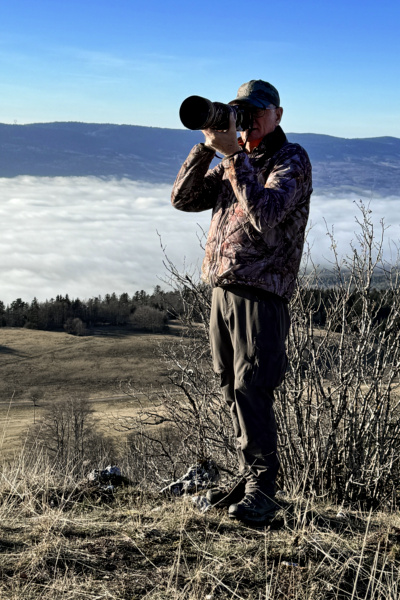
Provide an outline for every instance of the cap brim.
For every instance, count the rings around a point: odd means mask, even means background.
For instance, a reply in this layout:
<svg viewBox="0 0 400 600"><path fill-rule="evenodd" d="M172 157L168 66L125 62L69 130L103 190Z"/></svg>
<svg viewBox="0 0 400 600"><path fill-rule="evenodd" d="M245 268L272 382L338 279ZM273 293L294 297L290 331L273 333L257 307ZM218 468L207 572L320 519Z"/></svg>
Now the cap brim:
<svg viewBox="0 0 400 600"><path fill-rule="evenodd" d="M252 104L250 105L255 106L258 108L265 108L265 104L256 100L256 99L249 97L241 97L233 100L228 103L228 104L232 105L233 104L241 104L239 103Z"/></svg>

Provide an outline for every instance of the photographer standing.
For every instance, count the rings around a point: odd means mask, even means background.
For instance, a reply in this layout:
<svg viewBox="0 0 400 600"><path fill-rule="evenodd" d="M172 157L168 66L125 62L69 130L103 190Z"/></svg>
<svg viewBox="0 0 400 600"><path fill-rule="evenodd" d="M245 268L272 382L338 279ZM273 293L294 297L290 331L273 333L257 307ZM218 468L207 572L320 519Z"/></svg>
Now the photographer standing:
<svg viewBox="0 0 400 600"><path fill-rule="evenodd" d="M213 209L202 269L203 279L213 287L210 327L210 337L214 368L221 378L222 393L230 408L236 438L241 479L231 490L212 490L207 494L211 503L229 507L229 515L244 521L261 523L275 514L275 481L279 466L277 450L277 430L273 407L275 389L283 380L287 365L285 343L290 323L288 304L294 289L301 259L312 188L310 160L304 149L297 144L289 143L279 124L283 113L278 92L271 84L261 80L253 80L239 87L237 98L231 102L229 129L222 131L212 128L204 129L205 142L195 146L181 168L172 190L172 205L179 210L194 212ZM236 114L246 113L246 128L238 140L236 130ZM217 151L224 156L221 162L210 171L209 166Z"/></svg>

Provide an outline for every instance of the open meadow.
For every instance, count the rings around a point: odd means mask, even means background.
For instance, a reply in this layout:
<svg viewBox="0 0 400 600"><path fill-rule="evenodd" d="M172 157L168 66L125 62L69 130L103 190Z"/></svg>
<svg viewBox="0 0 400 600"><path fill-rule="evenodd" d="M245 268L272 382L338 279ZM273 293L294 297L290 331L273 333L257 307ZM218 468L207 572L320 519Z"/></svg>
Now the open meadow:
<svg viewBox="0 0 400 600"><path fill-rule="evenodd" d="M0 328L0 448L3 456L10 456L21 448L24 436L30 425L42 415L44 409L53 403L69 396L77 396L91 401L91 407L109 435L117 435L112 425L117 419L133 415L137 404L125 392L126 382L130 381L137 394L158 389L167 384L166 368L157 354L157 344L177 339L172 325L171 333L163 334L139 333L120 328L105 327L95 330L94 335L78 337L62 332L52 332L18 328Z"/></svg>

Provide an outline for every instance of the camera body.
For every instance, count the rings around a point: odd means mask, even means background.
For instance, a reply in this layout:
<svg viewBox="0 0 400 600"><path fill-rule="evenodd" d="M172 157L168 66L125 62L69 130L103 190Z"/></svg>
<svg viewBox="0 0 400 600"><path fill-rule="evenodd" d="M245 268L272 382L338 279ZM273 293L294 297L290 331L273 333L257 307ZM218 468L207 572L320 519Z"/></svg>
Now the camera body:
<svg viewBox="0 0 400 600"><path fill-rule="evenodd" d="M250 130L253 119L252 110L250 106L242 105L229 105L218 102L212 102L205 98L194 95L185 99L181 105L180 110L180 118L183 125L187 128L193 130L212 129L226 131L229 127L230 114L232 110L235 112L236 122L236 131Z"/></svg>

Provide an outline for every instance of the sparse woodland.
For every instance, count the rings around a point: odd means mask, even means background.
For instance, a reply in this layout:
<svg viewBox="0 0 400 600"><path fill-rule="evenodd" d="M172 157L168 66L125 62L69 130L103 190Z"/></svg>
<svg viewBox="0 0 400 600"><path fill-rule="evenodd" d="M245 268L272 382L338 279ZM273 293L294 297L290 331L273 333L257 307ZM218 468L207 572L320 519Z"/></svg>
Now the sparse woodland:
<svg viewBox="0 0 400 600"><path fill-rule="evenodd" d="M270 525L256 529L237 524L215 508L202 514L189 498L164 498L158 493L165 483L181 476L190 466L208 457L217 462L223 480L235 472L236 460L229 415L220 399L217 379L212 374L208 342L209 289L189 273L181 273L166 260L168 275L175 291L170 295L185 332L174 344L160 342L158 352L167 370L169 383L163 389L143 394L134 384L120 383L137 407L136 415L117 424L129 434L125 446L118 449L104 437L91 435L96 427L89 409L78 402L54 409L44 416L40 433L28 439L26 450L13 464L2 464L0 491L0 598L81 599L85 598L214 600L235 598L253 600L396 600L400 594L400 378L400 298L398 258L388 266L382 255L384 231L374 232L367 209L361 204L358 236L346 257L342 258L333 240L329 287L308 255L291 308L292 323L288 344L290 367L276 398L281 464L279 501L282 507ZM84 480L85 469L103 466L116 460L130 483L109 496L89 488ZM81 319L86 325L93 322L83 314L67 316ZM152 309L170 312L167 302Z"/></svg>

